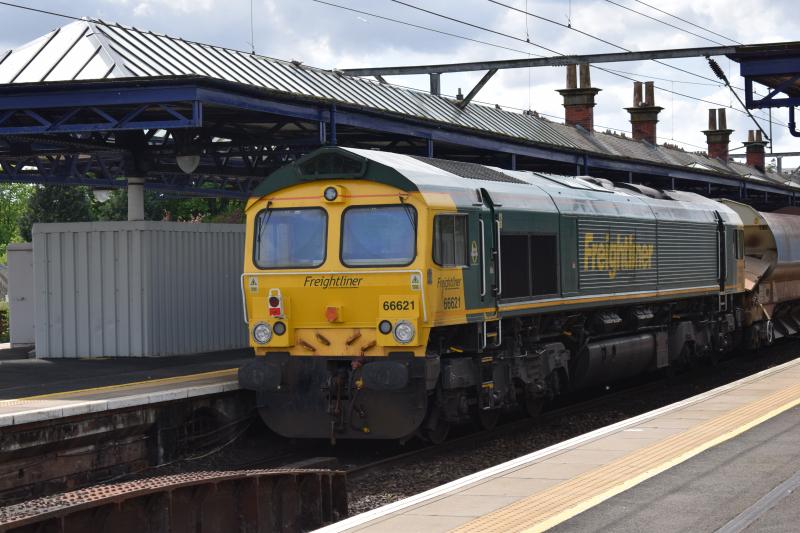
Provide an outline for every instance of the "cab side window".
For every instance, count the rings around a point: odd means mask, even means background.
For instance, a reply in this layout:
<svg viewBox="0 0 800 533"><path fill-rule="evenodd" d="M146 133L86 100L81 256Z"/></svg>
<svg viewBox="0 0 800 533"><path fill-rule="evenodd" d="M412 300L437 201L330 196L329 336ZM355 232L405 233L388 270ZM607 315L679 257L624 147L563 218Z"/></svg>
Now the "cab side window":
<svg viewBox="0 0 800 533"><path fill-rule="evenodd" d="M744 259L744 243L743 230L734 230L735 241L736 259Z"/></svg>
<svg viewBox="0 0 800 533"><path fill-rule="evenodd" d="M436 264L446 267L468 266L467 235L467 216L460 214L452 215L438 215L434 217L433 259Z"/></svg>

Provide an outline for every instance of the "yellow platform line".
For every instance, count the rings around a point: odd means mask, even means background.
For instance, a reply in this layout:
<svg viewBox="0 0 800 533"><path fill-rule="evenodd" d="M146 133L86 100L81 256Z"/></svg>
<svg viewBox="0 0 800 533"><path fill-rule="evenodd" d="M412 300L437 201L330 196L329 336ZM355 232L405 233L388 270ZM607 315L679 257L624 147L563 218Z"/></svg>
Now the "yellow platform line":
<svg viewBox="0 0 800 533"><path fill-rule="evenodd" d="M784 389L630 454L543 491L532 495L467 523L452 531L460 532L506 532L515 531L538 532L551 528L648 479L708 449L734 437L793 407L800 405L800 384Z"/></svg>
<svg viewBox="0 0 800 533"><path fill-rule="evenodd" d="M0 406L25 401L48 399L61 399L75 396L112 391L128 391L155 385L177 384L220 377L235 377L239 368L230 368L226 369L187 375L111 385L91 388L68 391L32 396L0 401Z"/></svg>

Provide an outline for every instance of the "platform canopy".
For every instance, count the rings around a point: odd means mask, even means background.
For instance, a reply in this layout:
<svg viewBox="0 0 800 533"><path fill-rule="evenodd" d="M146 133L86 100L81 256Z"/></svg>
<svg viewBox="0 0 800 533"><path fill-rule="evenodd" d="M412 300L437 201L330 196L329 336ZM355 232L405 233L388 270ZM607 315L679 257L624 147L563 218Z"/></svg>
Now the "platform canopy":
<svg viewBox="0 0 800 533"><path fill-rule="evenodd" d="M473 103L461 105L454 99L276 59L185 40L97 20L74 21L16 49L0 54L0 181L86 184L98 187L124 186L126 177L147 177L146 187L176 193L244 197L274 169L324 144L380 149L563 174L589 174L664 187L676 186L705 193L739 198L751 192L764 200L786 205L800 188L780 175L662 145L657 146L608 133L593 132L549 121L536 115Z"/></svg>

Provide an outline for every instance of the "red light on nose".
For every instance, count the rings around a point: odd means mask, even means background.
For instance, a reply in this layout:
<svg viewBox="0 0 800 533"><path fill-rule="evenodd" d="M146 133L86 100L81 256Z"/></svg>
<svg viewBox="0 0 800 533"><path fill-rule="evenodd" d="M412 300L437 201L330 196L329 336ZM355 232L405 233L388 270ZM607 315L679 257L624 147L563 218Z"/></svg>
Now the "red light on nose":
<svg viewBox="0 0 800 533"><path fill-rule="evenodd" d="M325 313L326 318L328 322L336 322L338 319L339 315L338 308L336 307L327 307Z"/></svg>
<svg viewBox="0 0 800 533"><path fill-rule="evenodd" d="M269 315L272 316L279 316L281 315L281 311L280 308L270 308L269 311Z"/></svg>
<svg viewBox="0 0 800 533"><path fill-rule="evenodd" d="M275 296L271 296L268 301L270 307L278 307L280 306L280 302L279 298Z"/></svg>

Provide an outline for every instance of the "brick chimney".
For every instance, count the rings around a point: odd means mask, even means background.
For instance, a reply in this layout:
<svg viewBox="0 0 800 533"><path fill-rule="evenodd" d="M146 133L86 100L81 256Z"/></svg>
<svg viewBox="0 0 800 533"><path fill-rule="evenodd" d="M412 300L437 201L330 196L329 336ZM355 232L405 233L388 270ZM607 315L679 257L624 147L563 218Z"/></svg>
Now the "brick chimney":
<svg viewBox="0 0 800 533"><path fill-rule="evenodd" d="M642 82L635 81L634 84L634 90L633 107L627 108L627 110L630 114L630 121L632 125L632 136L634 140L645 141L653 145L657 144L657 132L658 114L664 108L654 105L654 86L652 81L644 82L644 99L642 96Z"/></svg>
<svg viewBox="0 0 800 533"><path fill-rule="evenodd" d="M727 162L729 158L729 146L730 136L733 130L727 129L726 112L724 108L718 109L709 109L709 116L708 129L703 132L707 136L708 152L709 157L721 159L722 161Z"/></svg>
<svg viewBox="0 0 800 533"><path fill-rule="evenodd" d="M563 96L565 111L565 121L567 125L576 126L580 125L589 132L593 132L593 109L595 105L595 97L601 90L591 87L589 64L580 64L580 87L578 87L576 76L576 65L567 65L566 75L568 88L557 91Z"/></svg>
<svg viewBox="0 0 800 533"><path fill-rule="evenodd" d="M750 130L748 134L748 141L744 143L746 150L746 161L747 165L755 168L763 172L765 168L765 147L768 143L763 140L761 130Z"/></svg>

